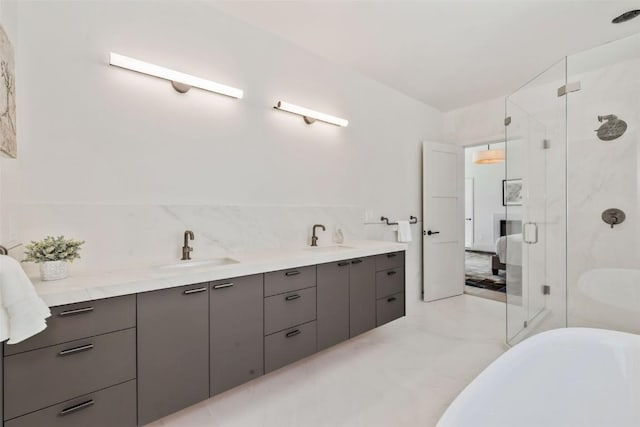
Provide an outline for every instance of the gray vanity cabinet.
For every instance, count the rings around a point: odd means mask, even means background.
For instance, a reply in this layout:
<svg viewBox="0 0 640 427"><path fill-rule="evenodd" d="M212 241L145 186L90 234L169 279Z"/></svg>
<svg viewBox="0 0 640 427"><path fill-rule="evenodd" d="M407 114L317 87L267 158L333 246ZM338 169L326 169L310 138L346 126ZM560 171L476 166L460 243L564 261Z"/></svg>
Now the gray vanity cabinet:
<svg viewBox="0 0 640 427"><path fill-rule="evenodd" d="M376 266L374 257L365 257L351 260L349 275L350 338L377 327L376 326Z"/></svg>
<svg viewBox="0 0 640 427"><path fill-rule="evenodd" d="M137 304L138 350L138 424L142 425L189 406L209 397L209 284L205 283L138 294Z"/></svg>
<svg viewBox="0 0 640 427"><path fill-rule="evenodd" d="M212 282L210 286L210 392L212 396L263 375L263 348L264 344L263 335L263 274L249 276Z"/></svg>
<svg viewBox="0 0 640 427"><path fill-rule="evenodd" d="M341 261L317 265L317 343L319 351L325 349L348 339L350 335L349 326L349 295L350 261Z"/></svg>

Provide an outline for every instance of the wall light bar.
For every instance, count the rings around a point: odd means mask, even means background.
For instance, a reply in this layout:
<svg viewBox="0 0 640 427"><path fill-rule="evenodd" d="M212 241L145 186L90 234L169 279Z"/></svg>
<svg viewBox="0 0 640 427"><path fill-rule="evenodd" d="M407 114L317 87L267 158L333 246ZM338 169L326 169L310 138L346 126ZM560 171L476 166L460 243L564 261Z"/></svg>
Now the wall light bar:
<svg viewBox="0 0 640 427"><path fill-rule="evenodd" d="M282 101L278 101L274 108L296 114L301 115L307 124L312 124L317 120L339 126L346 127L348 126L348 120L312 110L304 107L299 106Z"/></svg>
<svg viewBox="0 0 640 427"><path fill-rule="evenodd" d="M111 52L110 55L110 65L115 66L172 81L171 82L175 90L181 93L187 92L191 87L195 87L220 94L235 98L242 98L244 94L242 90L173 70Z"/></svg>

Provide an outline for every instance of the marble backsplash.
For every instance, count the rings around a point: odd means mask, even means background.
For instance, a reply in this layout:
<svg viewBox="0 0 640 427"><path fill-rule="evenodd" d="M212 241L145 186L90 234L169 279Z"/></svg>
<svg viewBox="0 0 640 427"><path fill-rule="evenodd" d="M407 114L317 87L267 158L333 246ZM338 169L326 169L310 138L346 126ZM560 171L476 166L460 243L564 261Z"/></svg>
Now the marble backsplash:
<svg viewBox="0 0 640 427"><path fill-rule="evenodd" d="M333 245L335 230L341 228L345 241L362 239L396 241L396 228L377 222L365 223L365 208L349 206L228 206L206 205L123 205L101 204L24 204L18 207L20 233L23 242L41 239L47 235L63 235L87 241L82 250L82 258L71 265L71 274L92 273L177 262L180 258L184 231L188 229L194 232L195 240L189 244L194 248L193 259L226 256L231 256L235 253L280 248L296 248L309 246L313 224L324 224L327 231L318 231L319 245ZM412 237L406 257L406 296L408 303L422 300L422 257L421 236L422 222L411 226ZM37 265L28 262L23 266L29 275L38 276ZM20 248L10 254L21 260ZM407 304L407 313L413 312L412 304Z"/></svg>
<svg viewBox="0 0 640 427"><path fill-rule="evenodd" d="M189 244L194 248L193 258L219 257L239 252L261 250L273 248L295 248L309 245L312 225L318 223L326 226L326 231L318 230L319 244L324 245L331 244L336 228L341 228L346 239L364 239L364 212L363 208L344 206L318 207L288 206L235 206L189 205L31 204L20 205L20 232L23 242L40 239L48 235L63 235L87 241L82 250L82 258L72 265L73 273L92 272L169 263L180 259L184 230L193 230L196 239ZM27 264L25 268L30 272L35 271L35 266Z"/></svg>

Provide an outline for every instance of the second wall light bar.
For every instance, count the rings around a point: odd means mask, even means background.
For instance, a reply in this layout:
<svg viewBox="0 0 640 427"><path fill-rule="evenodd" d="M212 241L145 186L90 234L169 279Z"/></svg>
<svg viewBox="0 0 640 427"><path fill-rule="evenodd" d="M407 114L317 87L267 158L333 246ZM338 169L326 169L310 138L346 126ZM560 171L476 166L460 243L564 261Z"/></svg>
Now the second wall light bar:
<svg viewBox="0 0 640 427"><path fill-rule="evenodd" d="M191 87L195 87L212 92L235 98L242 98L244 94L242 90L177 71L111 52L110 55L110 65L115 66L164 79L171 81L173 86L178 92L183 93L187 92Z"/></svg>
<svg viewBox="0 0 640 427"><path fill-rule="evenodd" d="M306 108L282 101L278 101L274 108L296 114L301 115L307 124L311 124L317 120L339 126L346 127L348 126L348 120Z"/></svg>

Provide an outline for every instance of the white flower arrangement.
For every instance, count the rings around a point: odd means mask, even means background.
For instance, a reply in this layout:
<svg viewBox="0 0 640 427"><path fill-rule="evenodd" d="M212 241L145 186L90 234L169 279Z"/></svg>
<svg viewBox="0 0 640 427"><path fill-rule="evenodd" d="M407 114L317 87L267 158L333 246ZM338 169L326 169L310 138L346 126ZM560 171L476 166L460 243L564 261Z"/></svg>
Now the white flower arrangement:
<svg viewBox="0 0 640 427"><path fill-rule="evenodd" d="M41 263L49 261L61 261L72 262L80 257L79 252L80 246L86 242L70 239L66 239L62 236L54 237L48 236L40 241L32 241L25 246L25 258L22 262L30 262Z"/></svg>

